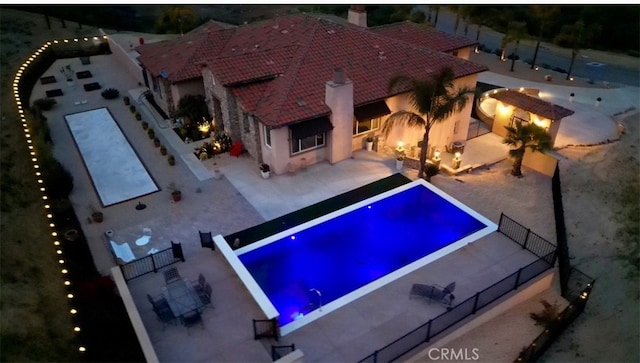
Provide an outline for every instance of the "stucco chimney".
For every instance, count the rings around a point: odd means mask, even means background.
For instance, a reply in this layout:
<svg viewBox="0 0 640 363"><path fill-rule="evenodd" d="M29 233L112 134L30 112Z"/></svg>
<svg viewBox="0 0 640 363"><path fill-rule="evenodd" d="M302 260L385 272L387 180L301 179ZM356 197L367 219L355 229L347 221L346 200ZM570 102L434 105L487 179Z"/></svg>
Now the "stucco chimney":
<svg viewBox="0 0 640 363"><path fill-rule="evenodd" d="M348 21L349 23L363 27L367 28L367 19L366 6L362 5L351 5L351 6L348 12Z"/></svg>
<svg viewBox="0 0 640 363"><path fill-rule="evenodd" d="M330 120L334 127L328 140L327 157L328 161L332 164L351 157L352 151L352 135L354 106L353 105L353 84L351 80L347 79L343 68L336 68L330 81L326 82L325 97L325 103L331 110Z"/></svg>
<svg viewBox="0 0 640 363"><path fill-rule="evenodd" d="M344 72L345 71L341 68L335 68L334 70L332 82L336 84L344 84L346 80Z"/></svg>

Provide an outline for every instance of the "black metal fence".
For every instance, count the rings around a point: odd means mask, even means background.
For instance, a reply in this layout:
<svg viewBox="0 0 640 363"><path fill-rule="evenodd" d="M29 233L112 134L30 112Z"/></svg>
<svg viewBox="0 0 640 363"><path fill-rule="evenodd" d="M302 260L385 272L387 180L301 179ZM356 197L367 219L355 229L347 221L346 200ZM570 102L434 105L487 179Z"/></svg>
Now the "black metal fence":
<svg viewBox="0 0 640 363"><path fill-rule="evenodd" d="M566 298L567 287L571 266L570 266L568 245L566 229L564 216L559 164L556 164L555 172L552 178L552 192L554 212L558 249L558 254L559 276L562 296Z"/></svg>
<svg viewBox="0 0 640 363"><path fill-rule="evenodd" d="M573 296L570 303L558 316L558 317L548 324L545 329L529 346L524 348L520 353L515 362L533 362L537 361L560 335L584 310L591 293L595 280L578 270L572 268L569 273L568 286L568 290ZM571 288L581 286L579 290Z"/></svg>
<svg viewBox="0 0 640 363"><path fill-rule="evenodd" d="M130 262L120 266L121 270L126 281L129 281L137 277L139 277L149 273L156 272L160 269L178 262L183 262L185 261L180 243L171 242L171 247Z"/></svg>
<svg viewBox="0 0 640 363"><path fill-rule="evenodd" d="M556 251L551 251L546 255L542 256L538 259L485 289L479 292L442 314L415 329L361 360L358 362L390 362L395 360L424 343L428 342L433 338L502 297L526 283L554 266L548 261L553 259Z"/></svg>
<svg viewBox="0 0 640 363"><path fill-rule="evenodd" d="M254 337L255 340L263 338L274 338L277 342L279 338L279 331L277 318L267 320L265 319L263 320L253 319L253 323Z"/></svg>
<svg viewBox="0 0 640 363"><path fill-rule="evenodd" d="M276 346L272 345L271 348L271 352L272 360L275 361L294 351L295 351L295 344L290 344L292 345Z"/></svg>
<svg viewBox="0 0 640 363"><path fill-rule="evenodd" d="M548 263L553 266L555 263L557 249L555 245L541 237L522 225L502 213L500 218L498 231L531 252L538 257L545 258Z"/></svg>

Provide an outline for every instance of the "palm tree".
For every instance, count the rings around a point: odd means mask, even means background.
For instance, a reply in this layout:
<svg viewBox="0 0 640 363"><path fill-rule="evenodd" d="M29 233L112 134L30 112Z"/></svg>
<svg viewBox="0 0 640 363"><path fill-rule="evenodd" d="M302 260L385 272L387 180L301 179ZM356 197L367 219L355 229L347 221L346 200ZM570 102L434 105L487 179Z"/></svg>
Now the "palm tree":
<svg viewBox="0 0 640 363"><path fill-rule="evenodd" d="M541 41L543 36L543 32L545 25L553 21L558 15L560 11L560 6L551 6L547 5L543 6L539 5L530 5L530 10L534 17L536 19L540 22L539 29L539 34L537 40L533 58L531 65L531 69L534 69L536 62L539 49Z"/></svg>
<svg viewBox="0 0 640 363"><path fill-rule="evenodd" d="M392 78L389 83L389 91L408 91L409 103L416 112L402 110L392 113L382 127L382 131L386 138L395 126L403 127L424 128L424 132L421 150L418 177L422 178L424 174L429 138L429 132L434 125L445 120L455 112L459 112L469 103L469 95L474 94L474 89L466 87L454 89L455 74L452 68L444 67L427 80L423 80L403 75Z"/></svg>
<svg viewBox="0 0 640 363"><path fill-rule="evenodd" d="M508 133L502 142L513 147L509 152L509 156L514 159L511 175L519 177L522 176L521 168L524 155L527 148L534 152L540 152L544 153L547 150L551 149L551 138L545 129L531 122L524 124L520 120L515 120L515 126L505 126Z"/></svg>

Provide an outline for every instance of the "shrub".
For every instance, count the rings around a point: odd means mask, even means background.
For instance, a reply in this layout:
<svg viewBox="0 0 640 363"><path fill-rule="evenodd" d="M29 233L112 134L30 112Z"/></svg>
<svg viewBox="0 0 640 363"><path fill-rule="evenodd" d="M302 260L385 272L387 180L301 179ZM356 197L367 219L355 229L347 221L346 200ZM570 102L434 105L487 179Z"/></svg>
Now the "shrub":
<svg viewBox="0 0 640 363"><path fill-rule="evenodd" d="M135 120L141 120L142 118L141 114L137 111L134 113L134 117L137 119Z"/></svg>
<svg viewBox="0 0 640 363"><path fill-rule="evenodd" d="M33 108L37 108L43 111L47 111L52 109L55 104L57 104L56 100L52 98L42 98L35 100L33 103Z"/></svg>
<svg viewBox="0 0 640 363"><path fill-rule="evenodd" d="M114 99L118 97L119 96L119 92L117 89L111 88L107 88L101 92L102 97L106 99Z"/></svg>
<svg viewBox="0 0 640 363"><path fill-rule="evenodd" d="M171 165L175 165L175 157L173 155L169 155L167 159L170 166Z"/></svg>
<svg viewBox="0 0 640 363"><path fill-rule="evenodd" d="M509 60L513 59L518 60L520 59L519 55L512 53L507 56L507 57Z"/></svg>
<svg viewBox="0 0 640 363"><path fill-rule="evenodd" d="M540 301L543 306L543 310L537 313L530 313L531 318L536 321L536 325L546 326L555 320L558 315L558 304L552 304L545 300Z"/></svg>
<svg viewBox="0 0 640 363"><path fill-rule="evenodd" d="M44 173L45 184L49 197L53 199L58 199L67 198L73 189L74 184L73 181L73 177L69 171L58 161L53 161L49 163L45 163L45 167L46 169Z"/></svg>
<svg viewBox="0 0 640 363"><path fill-rule="evenodd" d="M154 139L155 137L155 132L153 128L149 128L147 131L147 133L150 139Z"/></svg>
<svg viewBox="0 0 640 363"><path fill-rule="evenodd" d="M136 107L134 105L130 105L129 108L131 112L131 113L135 113L136 111Z"/></svg>

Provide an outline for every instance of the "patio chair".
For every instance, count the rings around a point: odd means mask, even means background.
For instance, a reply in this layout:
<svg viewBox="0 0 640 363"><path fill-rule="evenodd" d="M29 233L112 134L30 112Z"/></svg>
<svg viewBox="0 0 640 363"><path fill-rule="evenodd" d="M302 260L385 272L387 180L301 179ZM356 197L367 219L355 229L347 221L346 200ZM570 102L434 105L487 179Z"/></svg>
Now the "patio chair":
<svg viewBox="0 0 640 363"><path fill-rule="evenodd" d="M199 273L198 280L198 284L204 289L207 283L205 277L201 274L203 273Z"/></svg>
<svg viewBox="0 0 640 363"><path fill-rule="evenodd" d="M415 296L422 297L428 299L429 303L433 301L439 302L450 307L452 304L455 297L452 293L455 289L455 282L453 282L448 285L444 287L437 285L413 284L410 293L410 298Z"/></svg>
<svg viewBox="0 0 640 363"><path fill-rule="evenodd" d="M171 267L163 272L165 283L169 283L173 281L178 280L181 278L179 273L176 267Z"/></svg>
<svg viewBox="0 0 640 363"><path fill-rule="evenodd" d="M211 300L212 293L212 289L210 285L211 284L206 283L204 289L198 290L198 295L200 299L204 306L205 307L213 307Z"/></svg>
<svg viewBox="0 0 640 363"><path fill-rule="evenodd" d="M158 307L153 309L159 321L162 322L163 326L163 330L164 330L166 325L168 324L172 324L177 326L177 320L173 312L170 308L168 304L166 306Z"/></svg>
<svg viewBox="0 0 640 363"><path fill-rule="evenodd" d="M201 246L204 248L211 248L212 250L216 249L213 241L211 232L205 232L199 231Z"/></svg>
<svg viewBox="0 0 640 363"><path fill-rule="evenodd" d="M190 328L196 325L196 324L200 324L203 330L204 326L202 318L200 313L197 309L191 311L187 313L182 316L182 323L187 327L188 333L189 336L190 334Z"/></svg>

